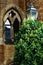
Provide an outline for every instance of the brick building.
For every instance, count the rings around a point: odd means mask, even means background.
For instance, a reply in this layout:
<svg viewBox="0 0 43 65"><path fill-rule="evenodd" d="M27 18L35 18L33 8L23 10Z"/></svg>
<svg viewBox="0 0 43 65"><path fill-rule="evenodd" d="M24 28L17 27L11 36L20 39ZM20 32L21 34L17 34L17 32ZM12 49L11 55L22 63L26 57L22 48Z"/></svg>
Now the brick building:
<svg viewBox="0 0 43 65"><path fill-rule="evenodd" d="M38 15L38 20L39 20L43 21L43 0L0 0L0 65L6 65L6 63L12 60L13 60L14 50L15 52L14 47L14 45L13 44L9 45L5 44L4 40L5 42L5 34L3 30L4 30L4 25L6 21L7 18L10 18L12 26L14 24L15 18L16 17L18 20L20 25L24 17L26 17L26 10L27 6L29 6L31 2L32 2L35 8L37 8L39 14ZM14 14L18 15L14 17L14 18L9 17L9 13L13 11L14 12L16 13ZM11 32L12 34L14 33L12 32ZM11 30L13 31L12 28ZM13 15L11 16L13 17ZM12 36L13 38L13 35Z"/></svg>

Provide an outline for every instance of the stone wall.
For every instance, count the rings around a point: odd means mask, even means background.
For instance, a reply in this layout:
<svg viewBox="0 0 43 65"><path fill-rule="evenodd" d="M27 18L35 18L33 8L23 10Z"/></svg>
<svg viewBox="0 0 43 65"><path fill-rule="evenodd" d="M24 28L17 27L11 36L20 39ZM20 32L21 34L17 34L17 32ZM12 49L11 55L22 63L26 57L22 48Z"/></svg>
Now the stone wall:
<svg viewBox="0 0 43 65"><path fill-rule="evenodd" d="M4 59L4 46L2 45L0 45L0 64L3 63Z"/></svg>
<svg viewBox="0 0 43 65"><path fill-rule="evenodd" d="M4 48L4 60L3 65L6 65L10 62L12 62L14 57L15 51L14 45L5 45Z"/></svg>
<svg viewBox="0 0 43 65"><path fill-rule="evenodd" d="M14 46L15 45L0 45L0 65L5 65L13 60L15 51Z"/></svg>
<svg viewBox="0 0 43 65"><path fill-rule="evenodd" d="M1 16L3 12L2 11L8 4L12 4L12 3L15 4L21 8L21 10L23 10L25 12L26 11L26 4L27 6L30 5L30 2L33 2L33 5L37 8L39 14L38 14L38 20L40 20L43 21L43 0L32 0L30 1L30 0L28 0L28 2L25 2L25 0L0 0L0 65L6 65L6 63L13 60L14 52L16 50L14 49L14 45L5 45L4 42L2 42L4 40L2 38L3 35L2 35L3 29L2 28L3 26L2 26L2 21L1 20L2 19L2 16ZM2 44L3 43L3 44Z"/></svg>
<svg viewBox="0 0 43 65"><path fill-rule="evenodd" d="M3 14L7 9L9 7L10 4L13 4L19 6L17 8L20 7L21 10L23 10L25 12L25 2L24 2L25 0L24 1L23 0L0 0L0 65L6 65L6 63L8 63L11 62L13 59L14 58L14 55L15 53L14 52L15 52L15 48L14 48L14 45L7 45L3 42L3 21L2 21ZM8 6L8 7L7 7ZM7 8L6 7L7 7ZM21 11L20 12L21 12Z"/></svg>

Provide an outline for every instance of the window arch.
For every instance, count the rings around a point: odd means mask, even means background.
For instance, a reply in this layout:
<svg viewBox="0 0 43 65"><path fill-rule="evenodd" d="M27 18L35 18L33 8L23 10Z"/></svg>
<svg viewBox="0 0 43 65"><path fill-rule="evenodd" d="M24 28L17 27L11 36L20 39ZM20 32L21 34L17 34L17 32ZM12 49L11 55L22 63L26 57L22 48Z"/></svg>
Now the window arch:
<svg viewBox="0 0 43 65"><path fill-rule="evenodd" d="M14 34L17 33L18 33L20 25L21 25L22 21L21 15L19 14L18 10L12 7L5 12L3 22L4 20L4 42L8 44L12 44L14 41Z"/></svg>

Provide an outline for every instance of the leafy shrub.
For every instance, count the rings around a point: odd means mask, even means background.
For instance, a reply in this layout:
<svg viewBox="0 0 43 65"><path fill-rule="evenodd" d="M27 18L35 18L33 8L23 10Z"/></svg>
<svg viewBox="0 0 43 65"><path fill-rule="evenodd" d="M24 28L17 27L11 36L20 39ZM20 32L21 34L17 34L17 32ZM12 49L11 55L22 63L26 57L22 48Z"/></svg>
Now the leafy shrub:
<svg viewBox="0 0 43 65"><path fill-rule="evenodd" d="M32 20L24 20L22 23L21 28L20 28L18 33L16 34L15 35L15 40L14 44L16 45L14 45L16 50L15 52L14 61L14 65L43 65L43 23L35 20L34 21Z"/></svg>

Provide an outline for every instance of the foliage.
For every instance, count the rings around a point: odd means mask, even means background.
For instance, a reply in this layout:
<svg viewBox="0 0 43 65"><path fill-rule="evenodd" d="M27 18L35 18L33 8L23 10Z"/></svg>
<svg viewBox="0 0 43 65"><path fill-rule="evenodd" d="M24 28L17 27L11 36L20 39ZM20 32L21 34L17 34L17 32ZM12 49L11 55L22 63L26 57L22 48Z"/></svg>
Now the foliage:
<svg viewBox="0 0 43 65"><path fill-rule="evenodd" d="M21 28L20 28L18 33L15 34L15 40L14 44L16 45L14 45L16 50L14 58L14 65L43 65L43 23L35 20L34 21L32 20L24 20L22 23Z"/></svg>

